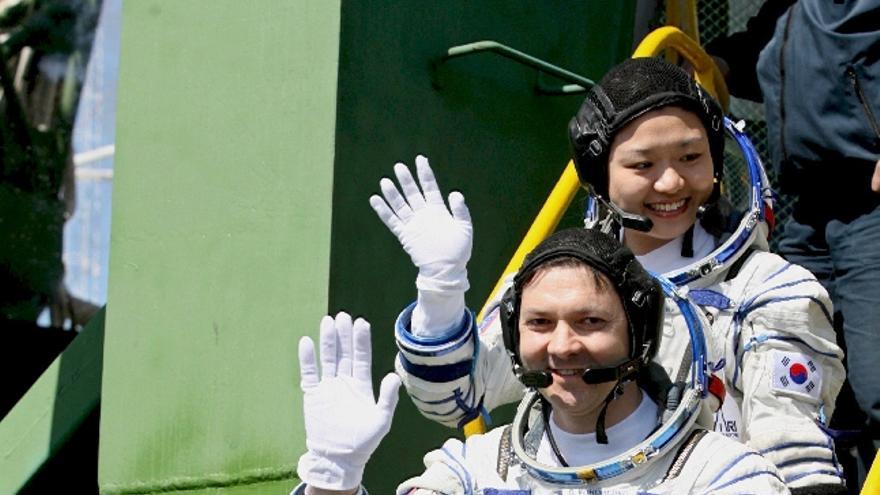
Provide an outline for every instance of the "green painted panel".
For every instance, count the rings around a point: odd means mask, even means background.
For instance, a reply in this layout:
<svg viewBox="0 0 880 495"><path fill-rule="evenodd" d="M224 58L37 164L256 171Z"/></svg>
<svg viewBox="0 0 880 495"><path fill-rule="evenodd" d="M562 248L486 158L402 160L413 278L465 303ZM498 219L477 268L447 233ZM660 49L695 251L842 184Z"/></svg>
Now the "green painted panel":
<svg viewBox="0 0 880 495"><path fill-rule="evenodd" d="M102 368L102 354L104 331L104 310L95 315L77 337L37 380L28 392L0 422L0 493L15 493L27 483L31 478L63 445L82 423L98 406L100 399Z"/></svg>
<svg viewBox="0 0 880 495"><path fill-rule="evenodd" d="M254 485L254 491L284 493L273 480L289 487L303 438L295 361L297 336L314 328L327 305L340 5L334 1L141 0L124 4L110 271L101 430L99 482L103 493L152 493Z"/></svg>
<svg viewBox="0 0 880 495"><path fill-rule="evenodd" d="M430 63L452 45L490 38L593 78L630 53L633 2L395 2L390 9L363 2L265 0L257 3L141 0L125 3L117 139L117 159L101 426L100 481L102 493L243 492L286 493L293 484L295 461L304 448L295 358L297 335L316 332L319 315L344 308L374 321L377 369L389 370L393 353L391 323L398 310L414 296L414 269L367 205L367 198L395 160L411 161L416 152L429 155L443 184L466 193L474 215L477 247L471 265L472 287L468 302L478 307L561 170L569 152L564 129L582 98L534 95L535 72L488 54L452 61L435 78ZM450 432L422 420L404 398L393 431L369 467L366 481L373 493L390 493L402 476L417 473L421 455Z"/></svg>
<svg viewBox="0 0 880 495"><path fill-rule="evenodd" d="M343 2L330 292L331 312L342 308L365 316L373 322L376 380L393 366L392 322L401 308L415 298L415 268L370 208L366 199L377 190L380 177L391 175L395 160L412 164L416 153L427 154L446 193L455 188L464 192L475 221L475 249L469 268L472 288L467 297L471 307L479 308L568 161L567 125L584 96L544 96L535 94L536 71L495 55L479 54L450 61L432 75L432 63L450 47L479 40L493 40L596 80L607 68L631 54L634 2L566 1L540 2L483 1L411 1L394 1L394 8L379 9L366 2ZM415 410L408 398L402 398L391 431L366 471L366 486L374 493L389 494L402 478L422 472L421 456L453 432L424 420ZM566 221L579 222L576 210Z"/></svg>
<svg viewBox="0 0 880 495"><path fill-rule="evenodd" d="M256 493L268 493L289 494L293 486L289 480L283 480L279 481L270 481L264 482L254 481L248 484L225 487L218 487L189 490L185 491L186 495L252 495Z"/></svg>

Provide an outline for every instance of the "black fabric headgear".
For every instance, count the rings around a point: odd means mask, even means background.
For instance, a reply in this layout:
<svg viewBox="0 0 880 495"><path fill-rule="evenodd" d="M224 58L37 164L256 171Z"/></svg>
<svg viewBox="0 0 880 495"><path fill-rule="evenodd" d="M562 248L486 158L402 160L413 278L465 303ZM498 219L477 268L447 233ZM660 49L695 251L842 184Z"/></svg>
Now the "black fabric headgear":
<svg viewBox="0 0 880 495"><path fill-rule="evenodd" d="M697 115L705 127L708 137L716 182L709 203L715 202L720 194L720 184L723 174L724 129L722 109L719 104L682 69L659 58L633 58L625 61L611 69L597 85L593 86L577 114L569 123L569 134L573 149L575 166L581 183L591 185L595 193L607 200L609 181L608 163L610 147L615 135L628 123L650 111L670 106L681 108Z"/></svg>
<svg viewBox="0 0 880 495"><path fill-rule="evenodd" d="M630 344L630 359L639 359L644 366L652 359L656 352L662 332L664 299L659 283L638 263L631 251L609 235L590 229L572 228L556 232L541 243L527 256L512 285L503 296L500 309L503 341L515 364L522 367L519 351L519 313L523 286L536 270L553 259L568 256L578 259L597 270L608 278L621 298L629 326Z"/></svg>

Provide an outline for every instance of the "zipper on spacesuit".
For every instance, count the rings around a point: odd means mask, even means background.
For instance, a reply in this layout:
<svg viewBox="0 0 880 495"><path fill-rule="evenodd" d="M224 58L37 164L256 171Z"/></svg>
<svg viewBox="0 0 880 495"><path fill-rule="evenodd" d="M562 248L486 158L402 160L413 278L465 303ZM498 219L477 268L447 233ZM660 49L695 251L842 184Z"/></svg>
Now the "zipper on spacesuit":
<svg viewBox="0 0 880 495"><path fill-rule="evenodd" d="M784 30L782 43L780 47L779 56L780 86L779 111L780 109L780 134L779 132L781 157L782 161L787 160L787 152L785 142L785 105L784 101L785 97L785 49L788 42L790 26L794 15L794 11L798 5L794 4L788 13Z"/></svg>
<svg viewBox="0 0 880 495"><path fill-rule="evenodd" d="M880 126L871 108L868 103L859 80L858 75L852 65L849 65L846 70L845 73L850 80L855 93L874 132L880 140Z"/></svg>

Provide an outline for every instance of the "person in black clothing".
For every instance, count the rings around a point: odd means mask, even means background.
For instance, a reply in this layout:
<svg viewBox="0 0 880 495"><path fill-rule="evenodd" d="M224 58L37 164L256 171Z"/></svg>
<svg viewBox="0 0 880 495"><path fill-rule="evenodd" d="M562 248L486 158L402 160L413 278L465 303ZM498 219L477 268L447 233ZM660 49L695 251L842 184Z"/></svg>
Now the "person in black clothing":
<svg viewBox="0 0 880 495"><path fill-rule="evenodd" d="M749 22L745 31L717 40L707 46L727 78L731 95L764 102L772 161L781 191L793 196L793 213L777 236L779 255L812 271L829 292L835 306L835 324L841 346L847 350L848 383L852 388L841 393L832 425L846 430L855 427L869 434L858 435L862 479L880 444L880 375L874 369L880 350L880 160L880 0L769 0ZM837 434L838 446L847 447L849 439ZM856 490L855 475L849 471L850 490Z"/></svg>

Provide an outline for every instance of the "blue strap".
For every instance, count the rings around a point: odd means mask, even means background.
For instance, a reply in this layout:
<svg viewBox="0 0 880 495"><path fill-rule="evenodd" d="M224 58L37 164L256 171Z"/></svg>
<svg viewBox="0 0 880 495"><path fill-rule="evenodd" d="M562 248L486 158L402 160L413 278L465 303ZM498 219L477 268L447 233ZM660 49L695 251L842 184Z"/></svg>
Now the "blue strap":
<svg viewBox="0 0 880 495"><path fill-rule="evenodd" d="M714 307L720 310L730 309L733 305L731 299L716 291L705 289L696 289L688 292L688 297L691 301L700 306Z"/></svg>
<svg viewBox="0 0 880 495"><path fill-rule="evenodd" d="M816 421L817 426L828 436L833 439L836 444L841 444L848 447L856 445L858 441L865 433L863 430L857 429L852 430L848 429L834 429L827 426L818 421Z"/></svg>
<svg viewBox="0 0 880 495"><path fill-rule="evenodd" d="M428 382L435 383L444 383L453 381L464 377L468 375L472 368L472 359L450 364L442 365L424 365L413 363L406 359L405 354L401 353L399 355L401 366L411 375Z"/></svg>

